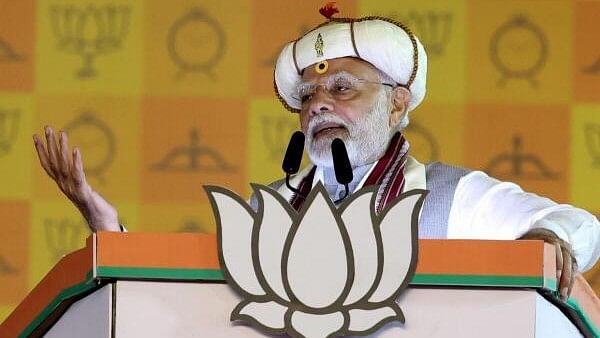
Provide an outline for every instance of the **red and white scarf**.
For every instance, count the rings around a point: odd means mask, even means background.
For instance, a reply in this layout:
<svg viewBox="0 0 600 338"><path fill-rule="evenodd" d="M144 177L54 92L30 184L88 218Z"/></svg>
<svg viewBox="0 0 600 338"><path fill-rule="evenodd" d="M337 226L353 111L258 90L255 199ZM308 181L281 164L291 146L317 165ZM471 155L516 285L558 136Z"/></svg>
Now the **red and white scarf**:
<svg viewBox="0 0 600 338"><path fill-rule="evenodd" d="M376 212L380 212L386 205L400 195L404 189L405 181L404 170L408 156L408 151L404 147L406 142L401 133L396 133L393 137L384 155L377 163L369 175L361 188L379 184L376 200ZM293 194L290 200L290 204L298 211L304 202L305 198L309 193L312 188L316 170L316 166L313 166L309 173L304 177L298 186L299 194Z"/></svg>

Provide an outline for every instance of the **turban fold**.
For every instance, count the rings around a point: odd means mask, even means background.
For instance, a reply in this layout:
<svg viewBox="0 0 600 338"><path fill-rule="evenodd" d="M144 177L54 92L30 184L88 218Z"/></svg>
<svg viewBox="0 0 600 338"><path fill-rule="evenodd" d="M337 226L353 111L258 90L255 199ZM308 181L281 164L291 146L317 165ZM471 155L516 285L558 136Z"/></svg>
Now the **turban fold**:
<svg viewBox="0 0 600 338"><path fill-rule="evenodd" d="M325 60L343 57L355 57L368 62L387 75L399 85L408 89L412 93L408 108L409 112L418 106L425 96L426 88L427 56L421 43L406 26L392 20L381 17L366 17L357 19L343 18L333 18L310 31L296 40L286 44L280 54L275 67L274 82L276 94L287 109L297 113L301 108L301 103L297 97L296 92L303 71L306 67Z"/></svg>

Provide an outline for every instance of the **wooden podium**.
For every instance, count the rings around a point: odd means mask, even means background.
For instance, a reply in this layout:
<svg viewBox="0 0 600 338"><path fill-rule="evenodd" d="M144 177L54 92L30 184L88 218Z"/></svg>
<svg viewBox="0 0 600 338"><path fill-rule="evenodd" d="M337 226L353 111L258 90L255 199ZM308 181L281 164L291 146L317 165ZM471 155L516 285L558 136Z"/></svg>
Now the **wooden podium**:
<svg viewBox="0 0 600 338"><path fill-rule="evenodd" d="M214 235L191 234L119 233L102 232L89 237L85 248L65 256L29 294L0 327L0 337L104 337L265 337L262 333L243 323L231 322L228 317L240 299L224 281L219 265ZM410 286L398 300L406 318L406 324L390 323L371 336L376 337L568 337L580 335L591 337L600 337L600 302L583 278L578 276L571 298L565 304L556 299L555 263L554 248L540 241L419 240L419 265Z"/></svg>

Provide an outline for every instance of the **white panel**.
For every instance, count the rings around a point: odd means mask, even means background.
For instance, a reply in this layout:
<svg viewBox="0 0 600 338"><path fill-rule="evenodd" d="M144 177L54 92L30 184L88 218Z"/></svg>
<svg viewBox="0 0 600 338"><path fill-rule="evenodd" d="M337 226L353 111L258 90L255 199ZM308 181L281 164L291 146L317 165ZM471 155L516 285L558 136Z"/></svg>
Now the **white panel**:
<svg viewBox="0 0 600 338"><path fill-rule="evenodd" d="M233 326L229 320L231 312L240 299L224 284L205 284L117 281L116 338L142 337L147 338L155 338L175 337L180 338L203 337L264 337L249 327Z"/></svg>
<svg viewBox="0 0 600 338"><path fill-rule="evenodd" d="M100 289L72 304L59 320L44 336L44 338L79 338L83 337L90 338L110 338L111 333L112 299L112 285L108 284Z"/></svg>
<svg viewBox="0 0 600 338"><path fill-rule="evenodd" d="M407 338L425 337L432 338L462 337L511 338L535 338L537 294L534 290L526 289L461 288L430 288L420 287L407 289L398 302L406 318L406 324L390 323L369 337L388 338L396 337ZM161 283L157 282L133 282L117 281L116 338L142 337L149 338L177 337L182 338L200 337L225 338L268 337L246 324L229 322L230 314L240 300L226 284ZM548 324L556 318L538 318Z"/></svg>
<svg viewBox="0 0 600 338"><path fill-rule="evenodd" d="M580 338L582 335L573 323L565 317L561 311L546 299L538 294L536 297L536 333L535 338L568 338L575 337Z"/></svg>

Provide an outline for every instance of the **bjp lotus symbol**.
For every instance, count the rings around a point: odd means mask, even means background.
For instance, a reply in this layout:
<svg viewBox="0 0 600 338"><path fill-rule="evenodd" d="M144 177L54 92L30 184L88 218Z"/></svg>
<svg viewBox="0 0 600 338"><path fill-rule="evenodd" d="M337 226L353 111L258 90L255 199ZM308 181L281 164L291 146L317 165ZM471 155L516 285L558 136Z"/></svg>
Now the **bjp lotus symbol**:
<svg viewBox="0 0 600 338"><path fill-rule="evenodd" d="M284 198L265 186L252 185L260 206L255 212L239 197L226 189L206 186L217 221L219 253L224 274L230 286L244 298L231 313L231 320L244 320L270 334L287 334L293 337L325 338L346 335L365 335L373 333L387 323L394 321L404 322L404 315L395 300L414 275L417 258L417 230L418 216L426 194L425 190L417 190L406 193L383 210L379 215L375 214L376 189L366 188L352 195L336 210L322 185L318 184L308 196L301 210L297 213Z"/></svg>

